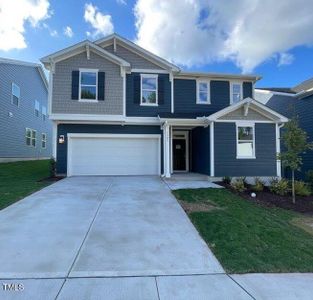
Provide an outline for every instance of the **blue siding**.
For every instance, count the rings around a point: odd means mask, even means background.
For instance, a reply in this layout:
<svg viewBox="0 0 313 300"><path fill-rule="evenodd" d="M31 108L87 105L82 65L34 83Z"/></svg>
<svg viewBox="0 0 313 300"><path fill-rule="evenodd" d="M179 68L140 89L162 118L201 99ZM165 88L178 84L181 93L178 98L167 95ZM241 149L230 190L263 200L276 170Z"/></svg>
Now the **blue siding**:
<svg viewBox="0 0 313 300"><path fill-rule="evenodd" d="M200 117L203 116L207 116L220 110L228 106L230 102L230 86L228 81L211 81L210 87L211 95L211 104L205 105L196 103L196 80L176 79L174 81L174 103L175 117L190 118Z"/></svg>
<svg viewBox="0 0 313 300"><path fill-rule="evenodd" d="M275 128L275 124L267 124L255 123L255 130L256 152L256 159L236 159L236 127L235 123L215 123L215 134L214 138L215 144L215 176L276 176L276 149Z"/></svg>
<svg viewBox="0 0 313 300"><path fill-rule="evenodd" d="M191 135L191 143L192 147L191 156L191 168L192 172L200 173L203 174L210 175L210 127L204 128L199 127L192 130Z"/></svg>
<svg viewBox="0 0 313 300"><path fill-rule="evenodd" d="M64 135L66 143L62 144L57 144L57 174L67 174L67 133L101 133L124 134L162 134L162 131L159 126L140 126L130 125L126 126L116 125L98 125L76 124L59 124L58 127L58 135ZM162 139L161 152L161 170L163 173L163 141Z"/></svg>
<svg viewBox="0 0 313 300"><path fill-rule="evenodd" d="M155 117L162 113L171 113L171 84L169 80L169 74L160 74L157 76L162 77L164 84L164 92L163 97L165 102L156 106L140 106L140 99L134 99L134 76L140 73L133 73L131 74L127 74L126 81L126 116L141 116L143 117L148 116ZM140 84L139 86L139 91L136 91L136 94L140 96Z"/></svg>
<svg viewBox="0 0 313 300"><path fill-rule="evenodd" d="M313 95L302 99L299 99L287 96L275 95L268 101L267 106L286 116L290 118L294 116L297 116L299 120L299 126L307 132L309 141L313 143L313 119L312 115L313 107ZM313 170L313 150L309 150L304 154L302 156L303 160L303 164L300 171L296 175L298 179L305 179L307 170ZM286 177L290 177L289 171L285 171L283 172Z"/></svg>
<svg viewBox="0 0 313 300"><path fill-rule="evenodd" d="M47 95L48 93L37 68L29 66L24 66L4 63L0 63L0 125L1 129L0 134L0 157L5 158L27 158L50 157L52 149L52 122L47 118L43 121L41 113L39 117L36 117L34 112L35 100L39 101L40 105L40 111L43 105L48 111ZM36 148L26 145L25 136L25 130L26 126L37 131L37 143ZM19 108L11 103L11 88L12 82L16 83L20 88L20 97ZM41 149L41 133L47 133L47 149ZM11 112L12 116L8 116Z"/></svg>

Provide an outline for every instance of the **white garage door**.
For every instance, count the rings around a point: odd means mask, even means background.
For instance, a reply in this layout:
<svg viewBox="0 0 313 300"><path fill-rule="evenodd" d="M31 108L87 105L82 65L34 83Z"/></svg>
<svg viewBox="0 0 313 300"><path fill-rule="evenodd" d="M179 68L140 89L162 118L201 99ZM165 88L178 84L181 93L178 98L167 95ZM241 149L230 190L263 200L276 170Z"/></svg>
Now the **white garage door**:
<svg viewBox="0 0 313 300"><path fill-rule="evenodd" d="M75 175L160 175L160 135L134 135L129 134L125 135L114 134L68 134L68 176Z"/></svg>

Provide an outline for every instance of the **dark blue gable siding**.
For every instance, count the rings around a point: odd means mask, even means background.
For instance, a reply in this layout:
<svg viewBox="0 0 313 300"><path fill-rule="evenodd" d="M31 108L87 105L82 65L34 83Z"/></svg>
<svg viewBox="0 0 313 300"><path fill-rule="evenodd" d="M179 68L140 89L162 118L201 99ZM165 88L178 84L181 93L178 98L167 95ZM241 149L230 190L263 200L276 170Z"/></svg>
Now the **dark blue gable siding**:
<svg viewBox="0 0 313 300"><path fill-rule="evenodd" d="M136 85L134 82L135 77L141 75L138 73L134 73L130 74L127 74L126 81L126 115L128 116L155 117L162 113L171 113L171 84L169 80L169 74L158 74L159 79L159 84L162 84L162 86L159 86L159 90L161 90L162 94L162 102L157 106L140 106L140 76L139 79L139 84Z"/></svg>
<svg viewBox="0 0 313 300"><path fill-rule="evenodd" d="M57 174L67 174L67 133L101 133L124 134L162 134L162 131L159 126L144 126L130 125L126 126L116 125L99 125L77 124L59 124L58 127L58 135L65 135L65 143L61 144L57 143ZM163 173L163 138L161 144L161 170Z"/></svg>
<svg viewBox="0 0 313 300"><path fill-rule="evenodd" d="M256 159L236 159L236 127L235 123L215 123L215 133L214 137L215 145L215 176L276 176L276 137L275 124L271 124L255 123Z"/></svg>
<svg viewBox="0 0 313 300"><path fill-rule="evenodd" d="M243 82L243 99L247 98L248 97L252 98L253 94L253 86L252 82Z"/></svg>
<svg viewBox="0 0 313 300"><path fill-rule="evenodd" d="M200 173L203 174L210 175L210 127L204 128L199 127L192 130L191 135L192 154L191 155L191 168L192 172Z"/></svg>
<svg viewBox="0 0 313 300"><path fill-rule="evenodd" d="M291 118L294 116L298 117L300 127L306 131L308 135L308 140L313 143L313 120L312 116L313 106L313 95L302 99L298 99L289 96L275 95L268 101L267 106L288 117ZM306 153L302 155L303 163L301 171L296 173L296 177L299 179L305 179L307 170L313 170L313 151L309 149ZM283 172L286 177L291 177L288 171Z"/></svg>

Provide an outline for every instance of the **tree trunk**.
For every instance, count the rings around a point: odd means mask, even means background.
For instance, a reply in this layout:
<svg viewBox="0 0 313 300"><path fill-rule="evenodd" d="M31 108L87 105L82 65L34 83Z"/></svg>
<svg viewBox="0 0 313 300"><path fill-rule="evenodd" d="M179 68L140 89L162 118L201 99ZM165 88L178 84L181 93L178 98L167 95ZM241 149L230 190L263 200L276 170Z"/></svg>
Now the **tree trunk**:
<svg viewBox="0 0 313 300"><path fill-rule="evenodd" d="M294 205L296 201L295 196L295 183L294 174L294 170L292 170L292 201Z"/></svg>

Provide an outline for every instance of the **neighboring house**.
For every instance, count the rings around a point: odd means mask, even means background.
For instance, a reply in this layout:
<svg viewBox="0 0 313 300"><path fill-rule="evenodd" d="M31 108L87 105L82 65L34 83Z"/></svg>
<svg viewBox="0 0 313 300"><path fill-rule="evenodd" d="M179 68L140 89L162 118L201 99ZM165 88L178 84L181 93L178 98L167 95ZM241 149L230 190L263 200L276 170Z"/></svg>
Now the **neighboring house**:
<svg viewBox="0 0 313 300"><path fill-rule="evenodd" d="M48 102L48 84L42 66L38 64L8 59L0 58L0 158L0 162L14 161L36 159L50 158L52 153L52 147L51 143L52 137L52 123L48 118L47 114Z"/></svg>
<svg viewBox="0 0 313 300"><path fill-rule="evenodd" d="M54 156L57 161L57 170L58 174L77 175L161 175L168 177L175 172L195 172L214 177L231 176L280 176L280 165L275 156L279 150L279 126L288 119L253 99L254 83L258 80L258 76L206 73L183 72L176 66L117 35L114 34L95 42L85 41L45 57L41 61L50 72L49 114L54 123Z"/></svg>
<svg viewBox="0 0 313 300"><path fill-rule="evenodd" d="M255 90L255 98L270 108L273 109L289 118L298 117L300 127L304 129L307 132L310 142L313 142L313 119L312 115L313 107L313 77L291 88L264 88ZM308 150L306 153L302 155L303 160L303 164L301 168L301 172L297 172L296 177L305 180L306 172L313 169L313 151ZM288 177L291 175L286 170L284 176Z"/></svg>

